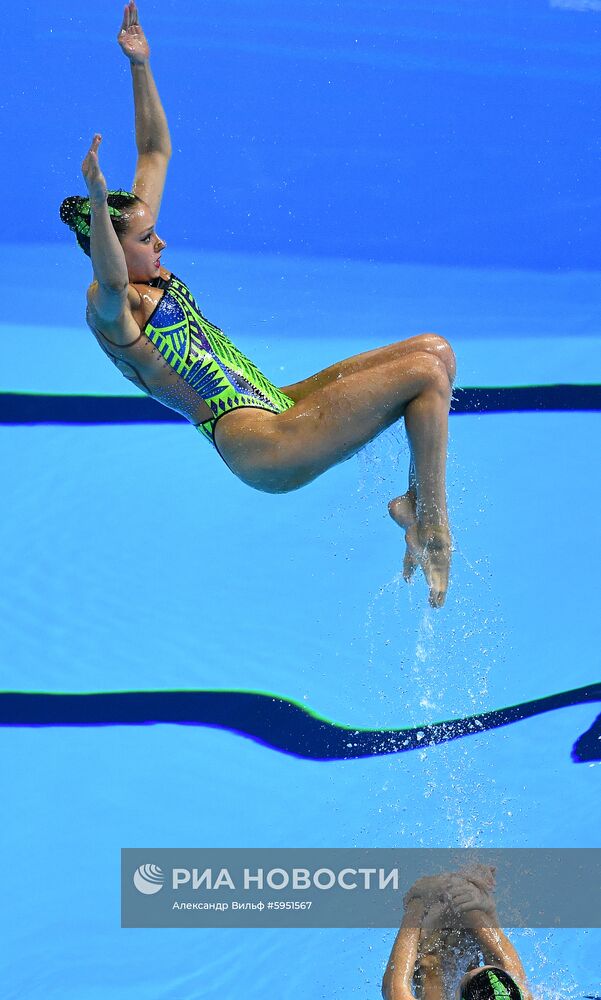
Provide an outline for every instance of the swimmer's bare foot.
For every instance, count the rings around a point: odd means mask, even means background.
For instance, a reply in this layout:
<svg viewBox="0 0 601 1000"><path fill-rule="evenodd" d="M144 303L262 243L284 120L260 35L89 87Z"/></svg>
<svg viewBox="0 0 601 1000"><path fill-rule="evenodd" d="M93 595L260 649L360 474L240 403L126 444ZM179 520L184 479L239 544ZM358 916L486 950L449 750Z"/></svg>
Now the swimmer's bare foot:
<svg viewBox="0 0 601 1000"><path fill-rule="evenodd" d="M422 526L418 524L417 534L420 548L418 557L429 587L429 602L432 607L439 608L444 604L448 587L451 553L451 540L448 527L442 525L432 526Z"/></svg>
<svg viewBox="0 0 601 1000"><path fill-rule="evenodd" d="M412 490L390 501L388 505L388 509L391 516L399 526L405 529L405 538L407 546L403 566L403 576L406 581L410 581L419 563L416 554L419 548L417 533L416 497Z"/></svg>
<svg viewBox="0 0 601 1000"><path fill-rule="evenodd" d="M410 490L401 496L392 500L388 505L389 512L394 521L405 530L406 550L403 566L403 576L406 581L410 581L417 567L421 565L429 587L429 602L432 607L440 608L444 603L448 586L451 548L450 534L446 524L431 526L418 522L415 494Z"/></svg>

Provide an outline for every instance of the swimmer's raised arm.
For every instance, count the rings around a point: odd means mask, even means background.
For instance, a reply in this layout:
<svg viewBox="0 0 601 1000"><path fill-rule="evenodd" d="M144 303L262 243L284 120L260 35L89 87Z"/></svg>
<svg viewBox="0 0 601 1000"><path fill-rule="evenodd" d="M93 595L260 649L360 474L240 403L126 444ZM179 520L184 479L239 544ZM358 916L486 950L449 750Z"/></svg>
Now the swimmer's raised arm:
<svg viewBox="0 0 601 1000"><path fill-rule="evenodd" d="M527 987L525 971L517 951L499 924L496 908L492 894L467 881L462 885L458 884L451 889L451 899L457 912L461 917L463 926L471 932L481 951L486 965L495 966L507 972L520 986L524 1000L532 1000Z"/></svg>
<svg viewBox="0 0 601 1000"><path fill-rule="evenodd" d="M490 923L489 919L482 919L484 915L472 910L474 921L472 927L468 921L464 925L470 929L482 953L485 965L495 966L507 972L515 981L521 989L523 1000L533 1000L527 986L525 971L517 951L500 926L484 926L485 923Z"/></svg>
<svg viewBox="0 0 601 1000"><path fill-rule="evenodd" d="M123 21L117 39L118 43L131 65L135 113L135 129L138 158L132 192L149 205L156 221L159 214L168 165L172 152L172 147L167 120L150 67L150 47L138 19L138 11L134 0L130 0L124 9Z"/></svg>
<svg viewBox="0 0 601 1000"><path fill-rule="evenodd" d="M425 907L423 899L414 896L407 899L403 919L389 958L382 982L382 995L385 1000L414 1000L411 986L418 954L418 948Z"/></svg>
<svg viewBox="0 0 601 1000"><path fill-rule="evenodd" d="M133 192L149 205L156 221L160 206L171 148L168 126L148 62L150 53L148 43L139 24L136 4L131 0L125 7L118 43L131 64L134 87L136 142L139 153ZM107 202L107 185L99 166L98 155L101 136L96 134L82 167L90 198L90 254L97 284L88 291L88 300L98 315L110 323L121 316L126 305L129 274L123 249L110 220L110 214Z"/></svg>
<svg viewBox="0 0 601 1000"><path fill-rule="evenodd" d="M107 321L113 320L121 314L128 290L128 271L123 250L111 222L107 199L107 184L99 165L98 150L102 137L96 133L89 151L82 164L82 171L88 190L90 205L90 254L98 287L94 291L94 308Z"/></svg>

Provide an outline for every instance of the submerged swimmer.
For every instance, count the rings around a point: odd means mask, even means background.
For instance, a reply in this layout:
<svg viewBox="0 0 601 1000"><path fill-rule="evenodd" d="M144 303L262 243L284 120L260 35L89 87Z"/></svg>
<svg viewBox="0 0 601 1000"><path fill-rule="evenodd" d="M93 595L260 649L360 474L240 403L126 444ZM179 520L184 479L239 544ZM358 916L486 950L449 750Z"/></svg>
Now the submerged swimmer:
<svg viewBox="0 0 601 1000"><path fill-rule="evenodd" d="M150 395L185 416L212 443L232 472L248 485L264 492L281 493L301 488L339 462L348 459L392 424L404 417L411 453L408 490L387 505L392 518L405 530L406 551L402 573L407 581L421 565L429 587L429 603L441 608L447 592L451 547L445 488L448 417L455 366L454 352L445 339L429 332L349 358L292 385L276 388L201 312L187 285L160 264L166 243L155 231L172 147L167 122L150 69L148 43L139 24L136 4L129 0L117 40L132 69L138 159L132 191L109 191L97 157L102 136L96 134L81 167L89 198L69 197L61 205L61 218L76 234L79 245L91 259L95 277L87 292L87 322L103 350L125 376Z"/></svg>
<svg viewBox="0 0 601 1000"><path fill-rule="evenodd" d="M526 984L524 969L517 952L499 925L493 896L494 870L482 865L475 865L463 872L419 879L405 897L405 910L402 923L393 946L382 983L383 1000L532 1000Z"/></svg>

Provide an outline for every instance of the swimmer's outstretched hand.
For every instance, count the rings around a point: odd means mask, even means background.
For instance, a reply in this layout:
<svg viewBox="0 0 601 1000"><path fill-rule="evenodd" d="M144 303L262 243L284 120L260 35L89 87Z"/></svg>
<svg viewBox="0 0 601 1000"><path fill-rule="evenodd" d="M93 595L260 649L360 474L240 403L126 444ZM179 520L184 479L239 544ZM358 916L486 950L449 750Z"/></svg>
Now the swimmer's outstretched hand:
<svg viewBox="0 0 601 1000"><path fill-rule="evenodd" d="M103 136L96 134L93 139L92 144L82 164L82 172L88 189L90 200L98 202L106 200L107 194L107 184L100 168L98 157L98 149Z"/></svg>
<svg viewBox="0 0 601 1000"><path fill-rule="evenodd" d="M429 602L432 607L439 608L444 604L448 587L451 552L451 541L448 526L444 525L430 526L420 523L417 516L415 493L409 491L403 495L392 500L388 506L389 513L398 525L405 529L406 550L403 566L403 576L406 581L410 582L417 568L421 566L429 588Z"/></svg>
<svg viewBox="0 0 601 1000"><path fill-rule="evenodd" d="M117 39L119 45L126 56L133 65L143 65L148 62L150 55L150 48L142 28L138 22L138 12L134 0L129 0L129 3L125 6L123 20Z"/></svg>

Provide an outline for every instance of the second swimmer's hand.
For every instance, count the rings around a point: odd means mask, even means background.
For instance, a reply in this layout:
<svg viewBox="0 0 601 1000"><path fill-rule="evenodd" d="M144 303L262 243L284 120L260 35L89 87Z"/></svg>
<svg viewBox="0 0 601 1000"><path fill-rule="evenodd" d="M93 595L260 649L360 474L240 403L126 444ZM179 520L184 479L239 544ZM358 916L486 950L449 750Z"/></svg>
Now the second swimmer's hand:
<svg viewBox="0 0 601 1000"><path fill-rule="evenodd" d="M468 920L471 913L486 914L493 916L495 912L495 902L491 892L464 878L455 877L451 886L449 895L453 906L457 913Z"/></svg>
<svg viewBox="0 0 601 1000"><path fill-rule="evenodd" d="M425 906L430 906L436 901L441 899L445 895L448 886L449 878L447 874L432 876L424 876L420 878L413 884L404 897L404 903L406 907L411 901L417 899L422 900Z"/></svg>
<svg viewBox="0 0 601 1000"><path fill-rule="evenodd" d="M89 193L90 201L98 203L106 200L107 194L107 186L106 181L100 167L98 159L98 149L102 138L100 134L95 134L92 144L82 164L82 171Z"/></svg>
<svg viewBox="0 0 601 1000"><path fill-rule="evenodd" d="M142 28L138 22L138 12L134 0L131 1L125 6L123 20L117 40L122 50L132 65L143 65L148 62L150 55L150 48Z"/></svg>
<svg viewBox="0 0 601 1000"><path fill-rule="evenodd" d="M443 919L449 915L449 904L447 899L443 898L435 901L428 906L424 914L421 926L423 931L428 931L443 927L448 926L451 921Z"/></svg>

